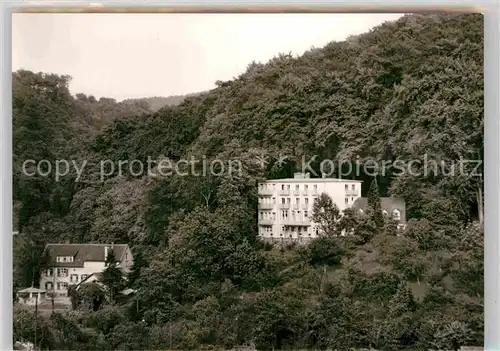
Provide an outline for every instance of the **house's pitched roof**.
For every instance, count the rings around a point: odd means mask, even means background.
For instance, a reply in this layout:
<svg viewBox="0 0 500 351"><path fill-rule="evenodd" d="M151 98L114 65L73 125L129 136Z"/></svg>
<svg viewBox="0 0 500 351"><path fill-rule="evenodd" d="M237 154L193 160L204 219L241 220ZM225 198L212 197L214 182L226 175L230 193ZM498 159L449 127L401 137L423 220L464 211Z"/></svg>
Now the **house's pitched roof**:
<svg viewBox="0 0 500 351"><path fill-rule="evenodd" d="M48 262L51 266L62 267L83 267L85 261L104 262L105 260L105 248L107 245L109 252L113 251L117 260L120 261L123 255L128 248L128 245L124 244L112 244L114 245L106 244L47 244L45 251L48 258ZM56 262L56 256L73 256L73 262Z"/></svg>
<svg viewBox="0 0 500 351"><path fill-rule="evenodd" d="M405 202L403 198L391 197L380 197L381 203L381 207L382 211L387 211L389 216L392 214L393 210L397 209L401 214L401 218L400 223L406 223L406 206ZM368 197L361 197L356 200L353 204L352 208L355 210L360 210L358 209L365 210L368 206Z"/></svg>

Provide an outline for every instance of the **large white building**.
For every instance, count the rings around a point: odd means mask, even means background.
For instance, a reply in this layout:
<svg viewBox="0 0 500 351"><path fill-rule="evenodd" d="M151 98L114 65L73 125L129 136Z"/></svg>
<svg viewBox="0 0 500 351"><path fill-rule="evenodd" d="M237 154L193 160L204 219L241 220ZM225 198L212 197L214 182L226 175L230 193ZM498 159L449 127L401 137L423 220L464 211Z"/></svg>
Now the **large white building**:
<svg viewBox="0 0 500 351"><path fill-rule="evenodd" d="M45 254L48 261L47 269L41 273L40 288L44 289L48 292L53 292L59 297L67 297L68 289L68 285L76 285L84 281L88 282L88 278L95 277L105 269L105 263L109 252L113 251L119 267L126 273L132 268L133 262L132 253L128 245L120 244L47 244L45 250Z"/></svg>
<svg viewBox="0 0 500 351"><path fill-rule="evenodd" d="M258 190L259 200L259 212L258 217L259 237L265 241L280 242L296 241L301 242L317 237L319 233L319 228L311 219L314 202L322 192L328 194L341 211L352 206L361 195L361 181L343 179L321 178L310 178L308 174L296 173L294 178L271 180L259 184Z"/></svg>

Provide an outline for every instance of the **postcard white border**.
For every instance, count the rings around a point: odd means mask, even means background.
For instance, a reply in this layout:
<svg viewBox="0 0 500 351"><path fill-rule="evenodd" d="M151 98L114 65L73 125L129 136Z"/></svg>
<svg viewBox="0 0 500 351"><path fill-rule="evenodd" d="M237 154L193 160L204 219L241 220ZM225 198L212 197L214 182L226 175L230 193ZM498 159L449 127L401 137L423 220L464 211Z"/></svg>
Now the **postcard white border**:
<svg viewBox="0 0 500 351"><path fill-rule="evenodd" d="M34 2L30 1L4 2L0 3L0 9L2 13L1 34L1 55L0 104L2 117L0 131L0 150L1 154L0 181L0 197L1 201L0 222L3 241L0 247L0 294L1 300L0 350L13 350L12 304L13 300L12 289L12 134L11 107L11 71L12 10L20 6L89 6L96 3L108 6L139 6L143 8L147 6L165 7L190 5L217 6L239 5L252 6L284 6L291 5L314 6L352 9L356 7L362 8L378 6L381 12L408 12L437 8L450 9L470 8L481 9L485 16L485 51L484 77L485 85L485 198L485 316L485 331L484 350L500 350L500 305L498 299L500 292L500 280L499 265L500 243L499 239L500 229L500 169L499 76L500 57L499 52L499 4L495 1L328 1L317 2L295 1L250 1L240 2L196 1L168 1L158 2L138 1L120 2L110 0L106 1L44 1Z"/></svg>

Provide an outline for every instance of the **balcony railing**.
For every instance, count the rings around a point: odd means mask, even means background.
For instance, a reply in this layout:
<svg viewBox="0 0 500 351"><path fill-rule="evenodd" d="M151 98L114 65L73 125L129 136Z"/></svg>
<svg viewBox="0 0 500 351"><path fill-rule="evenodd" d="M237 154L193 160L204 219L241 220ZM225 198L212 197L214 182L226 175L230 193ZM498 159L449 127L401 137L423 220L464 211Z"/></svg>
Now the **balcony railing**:
<svg viewBox="0 0 500 351"><path fill-rule="evenodd" d="M260 195L265 196L269 196L273 194L273 189L267 188L259 188L258 193Z"/></svg>
<svg viewBox="0 0 500 351"><path fill-rule="evenodd" d="M274 224L274 220L272 219L259 219L258 223L261 225L272 225Z"/></svg>
<svg viewBox="0 0 500 351"><path fill-rule="evenodd" d="M289 238L295 239L299 239L305 237L304 233L301 232L301 233L295 231L295 232L286 231L281 233L280 232L280 236L286 239L291 239Z"/></svg>
<svg viewBox="0 0 500 351"><path fill-rule="evenodd" d="M300 207L300 205L296 203L294 204L293 205L293 209L298 210Z"/></svg>
<svg viewBox="0 0 500 351"><path fill-rule="evenodd" d="M301 203L301 208L305 210L307 210L309 207L309 205L304 203L302 205Z"/></svg>
<svg viewBox="0 0 500 351"><path fill-rule="evenodd" d="M309 220L305 219L301 219L295 218L297 219L291 218L282 220L282 225L299 226L307 226L311 225Z"/></svg>
<svg viewBox="0 0 500 351"><path fill-rule="evenodd" d="M346 195L349 196L358 196L358 194L359 194L357 190L346 190Z"/></svg>
<svg viewBox="0 0 500 351"><path fill-rule="evenodd" d="M280 206L280 208L284 209L288 209L290 208L290 204L288 203L284 203L286 204L281 203Z"/></svg>
<svg viewBox="0 0 500 351"><path fill-rule="evenodd" d="M260 203L259 206L260 209L272 209L274 206L274 204L270 203Z"/></svg>

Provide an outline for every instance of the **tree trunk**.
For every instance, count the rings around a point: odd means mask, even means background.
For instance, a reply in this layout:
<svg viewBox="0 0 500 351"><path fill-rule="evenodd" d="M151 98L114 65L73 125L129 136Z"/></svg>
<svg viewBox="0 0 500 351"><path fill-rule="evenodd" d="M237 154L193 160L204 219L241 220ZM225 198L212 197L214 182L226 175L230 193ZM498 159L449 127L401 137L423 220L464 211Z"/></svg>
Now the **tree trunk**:
<svg viewBox="0 0 500 351"><path fill-rule="evenodd" d="M321 293L323 293L326 277L326 273L327 267L325 264L323 267L323 276L322 274L320 289Z"/></svg>
<svg viewBox="0 0 500 351"><path fill-rule="evenodd" d="M34 323L35 327L34 334L34 350L36 350L37 344L37 325L38 307L38 292L35 296L35 314Z"/></svg>

